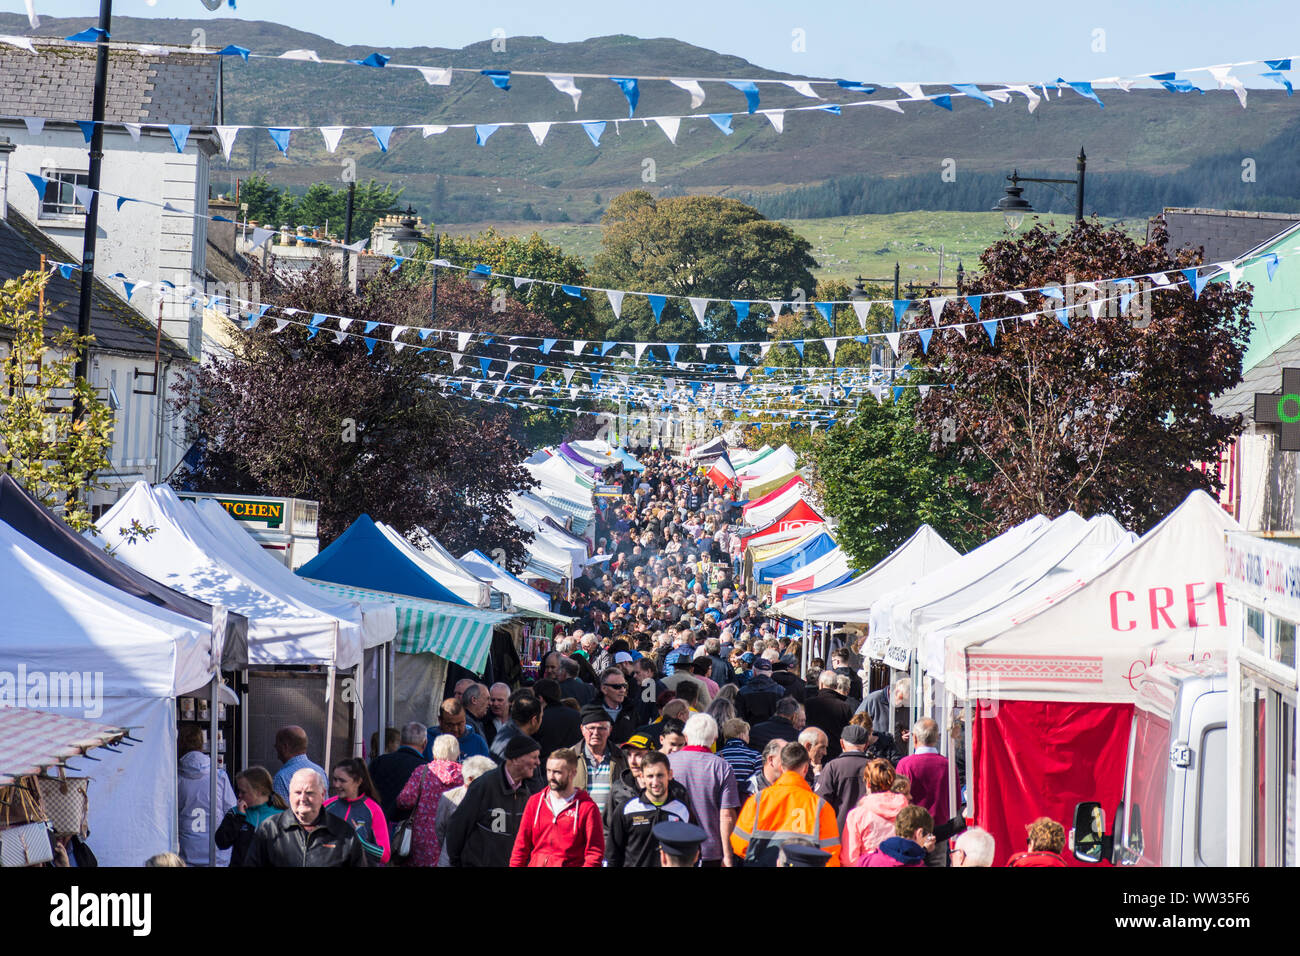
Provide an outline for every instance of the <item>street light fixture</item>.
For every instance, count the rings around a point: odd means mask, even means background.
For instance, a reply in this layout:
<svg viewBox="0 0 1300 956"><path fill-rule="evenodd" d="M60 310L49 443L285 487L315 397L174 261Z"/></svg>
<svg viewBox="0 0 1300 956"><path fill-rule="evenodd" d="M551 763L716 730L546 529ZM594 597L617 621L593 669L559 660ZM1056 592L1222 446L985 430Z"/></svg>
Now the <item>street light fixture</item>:
<svg viewBox="0 0 1300 956"><path fill-rule="evenodd" d="M1024 189L1017 184L1024 182L1076 185L1075 221L1079 222L1083 220L1084 197L1084 187L1086 168L1086 155L1082 146L1075 162L1078 175L1076 179L1063 179L1028 177L1020 177L1016 169L1011 176L1005 178L1012 184L1005 189L1005 194L992 209L1003 213L1006 227L1013 232L1021 225L1026 214L1034 212L1032 205L1021 197Z"/></svg>

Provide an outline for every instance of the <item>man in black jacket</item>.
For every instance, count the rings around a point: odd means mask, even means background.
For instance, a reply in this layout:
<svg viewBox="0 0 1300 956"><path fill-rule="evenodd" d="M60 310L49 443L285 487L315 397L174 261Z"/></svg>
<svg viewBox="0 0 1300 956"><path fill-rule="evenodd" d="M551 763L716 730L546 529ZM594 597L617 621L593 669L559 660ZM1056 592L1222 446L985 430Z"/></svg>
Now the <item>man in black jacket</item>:
<svg viewBox="0 0 1300 956"><path fill-rule="evenodd" d="M448 825L445 845L451 867L507 867L526 804L531 796L543 789L544 784L535 776L539 761L537 742L528 736L520 734L507 744L504 765L472 781Z"/></svg>
<svg viewBox="0 0 1300 956"><path fill-rule="evenodd" d="M842 729L839 742L842 748L841 755L827 762L818 780L815 792L826 800L835 812L841 834L848 814L866 792L863 771L870 758L866 752L871 735L865 727L849 724Z"/></svg>
<svg viewBox="0 0 1300 956"><path fill-rule="evenodd" d="M411 722L403 728L400 747L396 751L375 757L368 766L372 780L380 794L380 802L386 819L390 821L401 821L411 812L398 810L395 801L414 771L425 762L422 751L427 739L427 727L421 723Z"/></svg>
<svg viewBox="0 0 1300 956"><path fill-rule="evenodd" d="M613 665L601 673L596 701L609 716L611 723L610 743L618 747L633 734L637 726L635 702L630 698L631 682L622 669Z"/></svg>
<svg viewBox="0 0 1300 956"><path fill-rule="evenodd" d="M778 702L775 714L772 718L751 727L750 738L750 745L753 749L761 751L771 739L780 738L791 742L796 741L806 722L803 705L791 697L785 697Z"/></svg>
<svg viewBox="0 0 1300 956"><path fill-rule="evenodd" d="M805 709L808 725L821 729L827 736L828 744L828 759L840 756L840 744L841 732L849 723L854 716L853 709L844 696L839 694L836 689L839 677L834 671L824 671L819 675L817 692L805 701Z"/></svg>
<svg viewBox="0 0 1300 956"><path fill-rule="evenodd" d="M771 661L760 656L752 662L752 676L744 686L740 688L735 700L737 716L754 726L770 719L775 713L777 704L785 694L784 689L774 681Z"/></svg>
<svg viewBox="0 0 1300 956"><path fill-rule="evenodd" d="M635 795L619 804L611 815L605 858L611 867L659 867L659 842L652 834L654 826L667 821L698 823L685 787L673 779L670 762L666 756L656 751L649 751L643 758L641 768L643 786Z"/></svg>
<svg viewBox="0 0 1300 956"><path fill-rule="evenodd" d="M581 735L579 712L561 703L561 689L555 681L545 678L534 683L533 690L545 704L539 729L532 734L541 748L540 759L543 763L554 750L568 746Z"/></svg>
<svg viewBox="0 0 1300 956"><path fill-rule="evenodd" d="M791 696L801 703L806 699L806 684L799 676L790 669L790 663L784 657L773 663L773 680L782 688L786 695Z"/></svg>
<svg viewBox="0 0 1300 956"><path fill-rule="evenodd" d="M490 748L490 755L499 764L504 763L504 755L510 741L515 737L521 735L534 736L540 729L544 714L544 703L531 688L519 688L511 697L509 706L510 720L496 735Z"/></svg>
<svg viewBox="0 0 1300 956"><path fill-rule="evenodd" d="M367 867L368 863L362 843L352 825L339 816L323 811L326 788L325 779L313 768L302 768L293 774L290 783L290 809L263 821L254 836L243 864L247 867Z"/></svg>

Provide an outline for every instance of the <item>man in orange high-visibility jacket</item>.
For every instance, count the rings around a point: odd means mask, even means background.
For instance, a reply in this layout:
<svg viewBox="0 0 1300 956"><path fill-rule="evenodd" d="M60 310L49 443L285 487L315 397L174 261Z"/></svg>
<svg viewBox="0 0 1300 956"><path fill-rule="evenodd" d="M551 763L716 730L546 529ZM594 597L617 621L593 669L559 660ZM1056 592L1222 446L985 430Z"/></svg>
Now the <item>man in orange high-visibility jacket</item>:
<svg viewBox="0 0 1300 956"><path fill-rule="evenodd" d="M805 778L810 761L809 752L799 743L789 743L781 751L782 774L777 781L749 798L743 806L731 837L731 847L738 858L743 858L745 866L775 866L783 843L790 840L809 843L831 854L827 866L840 867L840 838L834 810L826 801L814 793Z"/></svg>

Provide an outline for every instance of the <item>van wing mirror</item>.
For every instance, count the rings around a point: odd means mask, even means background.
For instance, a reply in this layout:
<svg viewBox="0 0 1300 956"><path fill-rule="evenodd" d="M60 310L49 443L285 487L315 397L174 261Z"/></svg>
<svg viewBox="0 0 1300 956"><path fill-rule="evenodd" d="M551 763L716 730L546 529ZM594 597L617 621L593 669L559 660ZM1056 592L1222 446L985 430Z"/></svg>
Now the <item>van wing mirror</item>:
<svg viewBox="0 0 1300 956"><path fill-rule="evenodd" d="M1071 845L1075 858L1081 862L1090 863L1099 863L1110 858L1113 836L1105 833L1105 814L1099 802L1092 801L1077 803L1074 818L1074 825L1071 834Z"/></svg>

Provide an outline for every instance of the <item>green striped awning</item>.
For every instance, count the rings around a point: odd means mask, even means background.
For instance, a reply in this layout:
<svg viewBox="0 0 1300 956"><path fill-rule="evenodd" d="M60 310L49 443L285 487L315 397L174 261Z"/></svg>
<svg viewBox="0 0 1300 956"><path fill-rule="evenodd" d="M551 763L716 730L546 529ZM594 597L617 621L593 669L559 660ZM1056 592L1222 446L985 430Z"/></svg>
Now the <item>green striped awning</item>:
<svg viewBox="0 0 1300 956"><path fill-rule="evenodd" d="M388 601L396 606L397 630L395 641L396 650L403 653L431 653L460 665L480 675L486 666L494 626L509 620L516 615L433 601L401 595L304 578L309 584L328 592L354 601Z"/></svg>

